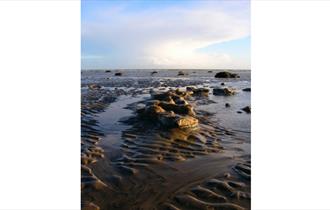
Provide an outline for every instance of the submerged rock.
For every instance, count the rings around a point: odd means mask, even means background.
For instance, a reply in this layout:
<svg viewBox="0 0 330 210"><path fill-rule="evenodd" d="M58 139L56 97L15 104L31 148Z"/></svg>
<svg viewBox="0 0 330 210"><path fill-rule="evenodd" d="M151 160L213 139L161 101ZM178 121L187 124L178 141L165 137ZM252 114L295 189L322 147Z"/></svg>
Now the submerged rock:
<svg viewBox="0 0 330 210"><path fill-rule="evenodd" d="M112 71L110 70L105 70L105 73L110 73Z"/></svg>
<svg viewBox="0 0 330 210"><path fill-rule="evenodd" d="M251 88L245 88L243 89L242 90L242 91L251 92Z"/></svg>
<svg viewBox="0 0 330 210"><path fill-rule="evenodd" d="M213 91L213 95L228 96L234 95L236 94L236 90L233 88L214 88Z"/></svg>
<svg viewBox="0 0 330 210"><path fill-rule="evenodd" d="M225 72L218 72L215 76L215 78L239 78L239 75L235 73Z"/></svg>
<svg viewBox="0 0 330 210"><path fill-rule="evenodd" d="M153 71L152 73L151 71L151 75L158 73L157 71Z"/></svg>
<svg viewBox="0 0 330 210"><path fill-rule="evenodd" d="M231 106L228 102L227 104L226 102L225 107L227 107L227 108Z"/></svg>

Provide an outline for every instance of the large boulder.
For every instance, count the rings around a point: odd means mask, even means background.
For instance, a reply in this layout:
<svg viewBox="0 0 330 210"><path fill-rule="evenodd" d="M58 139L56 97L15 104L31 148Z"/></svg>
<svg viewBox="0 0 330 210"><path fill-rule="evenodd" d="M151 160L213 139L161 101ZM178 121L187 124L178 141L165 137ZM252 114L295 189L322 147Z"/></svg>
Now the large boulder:
<svg viewBox="0 0 330 210"><path fill-rule="evenodd" d="M216 73L215 78L239 78L239 75L235 73L232 73L224 71L225 72L220 72Z"/></svg>
<svg viewBox="0 0 330 210"><path fill-rule="evenodd" d="M229 96L234 95L236 94L236 90L233 88L215 88L213 89L213 93L214 95L223 96Z"/></svg>

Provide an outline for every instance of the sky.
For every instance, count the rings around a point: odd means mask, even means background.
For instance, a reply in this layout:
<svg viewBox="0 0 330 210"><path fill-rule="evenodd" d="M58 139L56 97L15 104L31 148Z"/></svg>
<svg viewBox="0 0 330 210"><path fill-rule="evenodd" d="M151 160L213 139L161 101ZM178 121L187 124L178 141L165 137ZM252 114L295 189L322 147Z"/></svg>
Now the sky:
<svg viewBox="0 0 330 210"><path fill-rule="evenodd" d="M176 69L180 68L187 69L250 69L250 0L142 0L81 0L81 21L81 43L82 69L162 69Z"/></svg>

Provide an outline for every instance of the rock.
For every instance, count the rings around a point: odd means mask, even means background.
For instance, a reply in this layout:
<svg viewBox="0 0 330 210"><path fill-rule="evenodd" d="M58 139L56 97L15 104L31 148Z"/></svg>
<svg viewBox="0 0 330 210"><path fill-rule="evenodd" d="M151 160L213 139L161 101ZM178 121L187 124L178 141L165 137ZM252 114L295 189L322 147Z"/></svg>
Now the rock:
<svg viewBox="0 0 330 210"><path fill-rule="evenodd" d="M178 74L178 76L181 76L188 75L182 71L179 71Z"/></svg>
<svg viewBox="0 0 330 210"><path fill-rule="evenodd" d="M116 74L115 72L115 76L122 76L122 73L121 72L117 72Z"/></svg>
<svg viewBox="0 0 330 210"><path fill-rule="evenodd" d="M241 114L243 112L241 111L237 111L238 114Z"/></svg>
<svg viewBox="0 0 330 210"><path fill-rule="evenodd" d="M177 127L182 128L192 128L198 126L198 119L195 118L190 116L186 116L184 117L180 117L175 120L175 123Z"/></svg>
<svg viewBox="0 0 330 210"><path fill-rule="evenodd" d="M227 108L231 106L228 102L227 104L226 102L225 107L227 107Z"/></svg>
<svg viewBox="0 0 330 210"><path fill-rule="evenodd" d="M89 83L88 88L92 90L97 90L101 89L101 86L97 84L90 84Z"/></svg>
<svg viewBox="0 0 330 210"><path fill-rule="evenodd" d="M167 111L172 111L177 114L184 115L196 116L192 106L189 104L183 105L171 104L173 103L160 102L159 105L162 108Z"/></svg>
<svg viewBox="0 0 330 210"><path fill-rule="evenodd" d="M205 88L197 88L199 89L195 89L192 91L194 96L208 96L209 92L209 89Z"/></svg>
<svg viewBox="0 0 330 210"><path fill-rule="evenodd" d="M187 88L186 86L186 91L192 91L192 92L197 89L194 87L188 86Z"/></svg>
<svg viewBox="0 0 330 210"><path fill-rule="evenodd" d="M247 106L241 109L247 113L251 113L251 107L249 106Z"/></svg>
<svg viewBox="0 0 330 210"><path fill-rule="evenodd" d="M214 88L213 91L213 95L228 96L235 95L236 93L235 89L231 88Z"/></svg>
<svg viewBox="0 0 330 210"><path fill-rule="evenodd" d="M139 110L138 109L138 114L141 114L139 115L145 118L156 119L159 117L159 113L165 113L166 111L161 107L157 105L152 105L148 106Z"/></svg>
<svg viewBox="0 0 330 210"><path fill-rule="evenodd" d="M208 72L208 73L212 73L214 71L211 70L209 71Z"/></svg>
<svg viewBox="0 0 330 210"><path fill-rule="evenodd" d="M234 73L226 72L218 72L217 74L216 72L215 78L239 78L239 75Z"/></svg>
<svg viewBox="0 0 330 210"><path fill-rule="evenodd" d="M157 71L153 71L152 73L151 71L151 75L158 73Z"/></svg>
<svg viewBox="0 0 330 210"><path fill-rule="evenodd" d="M221 85L224 86L226 84L222 82Z"/></svg>
<svg viewBox="0 0 330 210"><path fill-rule="evenodd" d="M82 204L82 208L80 209L85 210L100 210L100 208L98 206L91 202L83 202Z"/></svg>
<svg viewBox="0 0 330 210"><path fill-rule="evenodd" d="M105 70L105 73L110 73L112 71L110 70Z"/></svg>
<svg viewBox="0 0 330 210"><path fill-rule="evenodd" d="M242 90L242 91L251 92L251 88L245 88L243 89Z"/></svg>

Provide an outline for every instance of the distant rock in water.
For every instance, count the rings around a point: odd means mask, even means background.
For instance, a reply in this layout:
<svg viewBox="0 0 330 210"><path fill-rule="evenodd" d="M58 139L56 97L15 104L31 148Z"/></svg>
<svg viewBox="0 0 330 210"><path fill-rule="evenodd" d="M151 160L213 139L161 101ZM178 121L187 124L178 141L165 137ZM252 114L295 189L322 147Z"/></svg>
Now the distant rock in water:
<svg viewBox="0 0 330 210"><path fill-rule="evenodd" d="M115 76L122 76L122 73L121 72L117 72L116 74L115 72Z"/></svg>
<svg viewBox="0 0 330 210"><path fill-rule="evenodd" d="M222 82L221 85L224 86L226 84Z"/></svg>
<svg viewBox="0 0 330 210"><path fill-rule="evenodd" d="M89 83L88 88L92 90L97 90L101 89L101 86L97 84L90 84Z"/></svg>
<svg viewBox="0 0 330 210"><path fill-rule="evenodd" d="M188 74L182 71L179 71L178 74L178 76L183 76Z"/></svg>
<svg viewBox="0 0 330 210"><path fill-rule="evenodd" d="M249 92L251 92L251 88L246 88L242 89L242 91Z"/></svg>
<svg viewBox="0 0 330 210"><path fill-rule="evenodd" d="M151 75L158 73L157 71L153 71L152 73L151 71Z"/></svg>
<svg viewBox="0 0 330 210"><path fill-rule="evenodd" d="M105 70L105 73L111 73L111 70Z"/></svg>
<svg viewBox="0 0 330 210"><path fill-rule="evenodd" d="M216 72L215 78L239 78L239 75L234 73L226 72L218 72L217 74Z"/></svg>
<svg viewBox="0 0 330 210"><path fill-rule="evenodd" d="M213 91L213 95L224 96L231 96L236 94L236 90L233 88L214 88Z"/></svg>
<svg viewBox="0 0 330 210"><path fill-rule="evenodd" d="M251 107L249 106L247 106L241 109L247 113L251 113Z"/></svg>
<svg viewBox="0 0 330 210"><path fill-rule="evenodd" d="M227 104L226 102L225 107L227 107L227 108L231 106L228 102Z"/></svg>
<svg viewBox="0 0 330 210"><path fill-rule="evenodd" d="M212 73L214 71L211 70L209 71L208 72L208 73Z"/></svg>

